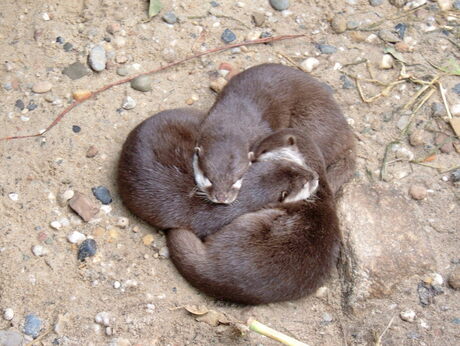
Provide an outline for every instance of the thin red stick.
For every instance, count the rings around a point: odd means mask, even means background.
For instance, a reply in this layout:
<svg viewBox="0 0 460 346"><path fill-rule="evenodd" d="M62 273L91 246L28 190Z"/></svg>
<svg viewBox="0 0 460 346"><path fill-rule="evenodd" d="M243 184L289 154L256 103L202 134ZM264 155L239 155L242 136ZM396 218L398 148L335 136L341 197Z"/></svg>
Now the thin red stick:
<svg viewBox="0 0 460 346"><path fill-rule="evenodd" d="M227 50L229 49L246 45L253 45L278 41L297 38L306 36L303 34L298 34L296 35L284 35L259 39L255 40L232 44L215 48L190 56L178 61L159 67L147 72L140 73L107 85L91 93L89 97L81 100L75 101L63 110L52 122L45 130L37 134L17 136L12 136L0 138L0 141L37 137L45 134L60 122L64 116L74 108L101 93L115 86L126 83L140 76L152 74L175 66L196 58L218 52Z"/></svg>

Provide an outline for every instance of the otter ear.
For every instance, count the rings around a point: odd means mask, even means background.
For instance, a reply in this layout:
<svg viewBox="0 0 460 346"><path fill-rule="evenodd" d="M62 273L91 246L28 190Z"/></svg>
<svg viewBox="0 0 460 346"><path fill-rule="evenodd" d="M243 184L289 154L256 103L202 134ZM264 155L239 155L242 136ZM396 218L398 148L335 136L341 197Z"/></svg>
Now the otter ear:
<svg viewBox="0 0 460 346"><path fill-rule="evenodd" d="M287 141L288 145L292 146L296 145L296 137L292 135L290 135L289 137L288 135Z"/></svg>
<svg viewBox="0 0 460 346"><path fill-rule="evenodd" d="M248 158L250 162L254 161L255 160L255 156L254 152L250 151L249 153L248 151Z"/></svg>
<svg viewBox="0 0 460 346"><path fill-rule="evenodd" d="M197 147L194 148L194 152L199 156L201 152L201 148L197 146Z"/></svg>

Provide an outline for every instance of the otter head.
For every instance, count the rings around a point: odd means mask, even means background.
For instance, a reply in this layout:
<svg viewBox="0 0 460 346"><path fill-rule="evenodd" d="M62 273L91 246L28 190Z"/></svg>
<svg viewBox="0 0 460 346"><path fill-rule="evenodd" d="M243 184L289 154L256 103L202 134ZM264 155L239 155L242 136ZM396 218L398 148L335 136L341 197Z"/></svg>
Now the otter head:
<svg viewBox="0 0 460 346"><path fill-rule="evenodd" d="M315 193L319 185L319 176L315 170L309 166L297 145L298 141L297 136L299 135L298 131L291 129L283 129L272 134L264 138L254 146L254 156L256 161L274 161L279 163L282 169L281 171L284 175L281 176L279 181L284 177L288 177L290 182L288 188L281 193L283 197L279 201L284 203L293 202L307 199Z"/></svg>
<svg viewBox="0 0 460 346"><path fill-rule="evenodd" d="M240 141L230 138L221 138L217 141L208 138L205 140L200 140L194 151L193 160L193 168L195 181L198 189L206 195L207 199L214 203L225 204L229 204L235 201L237 197L243 182L243 177L250 165L253 159L253 153L249 151L249 145L247 144L242 146Z"/></svg>

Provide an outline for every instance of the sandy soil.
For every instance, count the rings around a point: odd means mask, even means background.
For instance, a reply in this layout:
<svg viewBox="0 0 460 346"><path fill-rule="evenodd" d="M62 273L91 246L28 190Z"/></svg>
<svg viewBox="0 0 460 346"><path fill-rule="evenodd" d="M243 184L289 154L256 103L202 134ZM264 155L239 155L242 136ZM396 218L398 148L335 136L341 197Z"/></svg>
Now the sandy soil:
<svg viewBox="0 0 460 346"><path fill-rule="evenodd" d="M340 70L371 79L365 63L344 66L366 58L376 78L387 83L397 80L400 64L384 71L379 67L386 44L376 36L380 29L393 29L397 23L406 23L406 46L400 47L407 72L428 82L439 72L427 62L444 67L450 59L458 62L458 11L443 15L434 1L411 14L388 3L373 8L367 1L292 1L288 12L281 13L272 9L267 1L219 1L220 5L214 9L208 1L163 1L165 7L158 16L147 22L147 1L88 0L84 1L21 1L4 0L0 3L1 119L0 137L33 133L45 128L72 99L72 92L78 89L94 90L121 78L116 71L119 66L137 63L146 71L201 50L223 45L220 35L227 27L236 34L238 42L266 31L274 35L302 33L305 38L249 47L206 56L153 75L153 90L145 93L134 90L127 84L113 88L71 111L59 124L43 137L0 142L0 310L13 309L13 320L0 319L0 329L23 332L25 315L36 314L42 322L40 342L46 345L185 345L274 345L278 343L253 333L240 337L228 325L212 326L198 321L181 307L187 304L202 304L244 321L251 316L268 325L312 345L372 344L394 318L381 340L385 345L453 345L459 343L460 293L448 287L446 281L459 262L459 187L451 181L449 169L460 164L459 142L445 120L445 109L433 115L431 103L442 102L438 88L416 114L409 132L420 131L419 145L411 147L405 134L400 142L420 160L435 153L435 159L424 163L441 169L408 163L403 154L397 159L391 151L385 181L380 181L379 173L386 146L400 135L402 108L422 85L407 81L396 86L389 94L370 103L363 102L352 79L351 89L344 89ZM146 117L164 109L190 106L208 110L216 95L209 87L222 61L242 70L265 61L299 65L308 57L315 57L320 63L311 73L330 85L360 140L358 172L351 185L377 185L398 190L421 211L421 223L428 230L435 270L444 280L442 293L432 305L421 307L416 287L424 275L405 278L385 296L366 300L358 310L345 309L338 272L328 283L326 293L297 301L254 307L238 306L215 301L192 289L179 275L169 260L158 254L165 245L165 236L137 219L124 208L118 197L114 177L118 155L127 133ZM107 187L113 196L110 213L102 211L92 222L84 223L66 206L58 203L59 196L68 189L79 191L94 199L90 188L100 185ZM109 56L106 70L73 80L62 74L63 69L76 61L86 64L89 50L96 44L102 44ZM96 239L98 246L97 254L82 265L77 259L77 246L68 242L67 237L74 230ZM448 75L442 77L449 105L460 105L460 95L453 90L460 78ZM359 28L338 34L331 28L330 19L341 13L352 28L357 24ZM427 189L427 197L420 201L412 200L407 191L415 183ZM444 133L456 146L440 152L434 139ZM40 81L50 81L52 90L44 94L33 93L30 89ZM383 86L363 82L363 92L369 97L381 91ZM168 10L174 11L180 22L167 25L160 17ZM415 310L417 317L414 322L403 321L398 314L405 309ZM95 315L104 311L109 313L109 329L95 322ZM251 18L253 12L267 13L263 27L256 27ZM120 105L127 94L136 100L137 107L124 111ZM316 45L325 43L339 48L334 54L321 54ZM49 253L36 257L30 249L39 244ZM32 102L39 107L21 111L16 105L20 99L26 107ZM89 146L95 146L99 153L93 158L85 157ZM118 224L120 216L130 219L127 228ZM62 228L55 229L49 225L60 220ZM153 233L153 241L150 245L144 237ZM363 31L373 22L381 25ZM115 29L115 33L106 32L107 25ZM74 125L82 128L77 134ZM61 36L64 43L55 42Z"/></svg>

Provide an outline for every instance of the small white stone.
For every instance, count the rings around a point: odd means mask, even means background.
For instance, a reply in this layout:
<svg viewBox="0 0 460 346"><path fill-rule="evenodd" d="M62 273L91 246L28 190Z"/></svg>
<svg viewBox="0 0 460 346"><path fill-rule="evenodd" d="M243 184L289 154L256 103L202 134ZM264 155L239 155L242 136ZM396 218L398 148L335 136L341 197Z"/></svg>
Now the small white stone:
<svg viewBox="0 0 460 346"><path fill-rule="evenodd" d="M19 197L20 196L16 193L9 193L8 195L11 200L13 201L17 201Z"/></svg>
<svg viewBox="0 0 460 346"><path fill-rule="evenodd" d="M74 244L78 244L82 242L86 239L86 236L84 234L77 231L74 231L68 235L67 238L70 243Z"/></svg>
<svg viewBox="0 0 460 346"><path fill-rule="evenodd" d="M315 293L315 296L319 298L325 297L326 296L328 292L328 288L324 286L320 287L319 287Z"/></svg>
<svg viewBox="0 0 460 346"><path fill-rule="evenodd" d="M113 331L111 327L106 327L105 332L107 336L111 336L113 333Z"/></svg>
<svg viewBox="0 0 460 346"><path fill-rule="evenodd" d="M58 229L62 228L62 224L59 221L55 220L56 221L52 221L50 224L50 228L51 226L53 229L60 230Z"/></svg>
<svg viewBox="0 0 460 346"><path fill-rule="evenodd" d="M409 310L404 310L400 312L400 318L405 321L407 322L411 322L411 323L415 321L416 317L416 315L415 311L411 310L407 309Z"/></svg>
<svg viewBox="0 0 460 346"><path fill-rule="evenodd" d="M42 14L42 19L45 21L49 21L50 19L49 14L48 16L48 12L47 14L46 12Z"/></svg>
<svg viewBox="0 0 460 346"><path fill-rule="evenodd" d="M252 31L248 33L245 38L248 42L249 41L255 40L260 38L260 32L256 31Z"/></svg>
<svg viewBox="0 0 460 346"><path fill-rule="evenodd" d="M108 327L110 324L110 316L108 312L102 311L104 312L99 312L95 317L95 322L106 327Z"/></svg>
<svg viewBox="0 0 460 346"><path fill-rule="evenodd" d="M69 189L69 190L64 191L64 192L59 194L57 199L59 204L62 206L65 206L68 200L70 200L74 195L74 191Z"/></svg>
<svg viewBox="0 0 460 346"><path fill-rule="evenodd" d="M68 218L64 217L58 220L61 223L62 227L68 227L70 224L70 222Z"/></svg>
<svg viewBox="0 0 460 346"><path fill-rule="evenodd" d="M14 317L14 313L13 309L9 308L6 308L3 313L3 318L8 321L11 321Z"/></svg>
<svg viewBox="0 0 460 346"><path fill-rule="evenodd" d="M236 5L236 6L240 8L244 8L246 6L245 3L241 2L237 2Z"/></svg>
<svg viewBox="0 0 460 346"><path fill-rule="evenodd" d="M117 226L121 227L122 228L126 228L129 224L129 219L125 217L119 217L117 221Z"/></svg>
<svg viewBox="0 0 460 346"><path fill-rule="evenodd" d="M390 69L393 67L394 61L393 57L389 54L384 54L381 61L380 66L381 69Z"/></svg>
<svg viewBox="0 0 460 346"><path fill-rule="evenodd" d="M366 39L365 41L369 43L374 43L378 41L379 39L377 35L375 34L370 34Z"/></svg>
<svg viewBox="0 0 460 346"><path fill-rule="evenodd" d="M454 104L456 105L451 106L450 110L452 115L455 116L460 116L460 104Z"/></svg>
<svg viewBox="0 0 460 346"><path fill-rule="evenodd" d="M169 258L169 251L167 247L162 247L159 251L159 255L164 258Z"/></svg>
<svg viewBox="0 0 460 346"><path fill-rule="evenodd" d="M414 0L407 2L408 3L404 6L404 10L410 10L421 6L425 4L426 4L427 0Z"/></svg>
<svg viewBox="0 0 460 346"><path fill-rule="evenodd" d="M32 247L32 251L35 256L39 257L44 256L48 254L48 250L42 246L40 245L36 245Z"/></svg>
<svg viewBox="0 0 460 346"><path fill-rule="evenodd" d="M119 281L115 281L114 283L113 281L113 288L118 289L121 287L121 283Z"/></svg>
<svg viewBox="0 0 460 346"><path fill-rule="evenodd" d="M122 104L122 108L128 110L132 109L136 107L136 102L131 96L127 96L123 99Z"/></svg>
<svg viewBox="0 0 460 346"><path fill-rule="evenodd" d="M452 1L450 0L437 0L438 4L439 8L440 6L441 11L447 11L451 9L452 5Z"/></svg>
<svg viewBox="0 0 460 346"><path fill-rule="evenodd" d="M430 329L430 326L429 325L425 320L421 319L420 322L420 326L425 329Z"/></svg>
<svg viewBox="0 0 460 346"><path fill-rule="evenodd" d="M106 214L108 214L112 211L112 207L109 205L103 205L99 208Z"/></svg>
<svg viewBox="0 0 460 346"><path fill-rule="evenodd" d="M300 65L303 70L310 73L311 72L318 66L319 66L319 60L313 57L308 57L310 58L305 59Z"/></svg>
<svg viewBox="0 0 460 346"><path fill-rule="evenodd" d="M431 273L430 275L431 281L431 285L436 286L442 286L444 282L443 278L440 274L436 273Z"/></svg>

